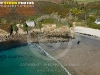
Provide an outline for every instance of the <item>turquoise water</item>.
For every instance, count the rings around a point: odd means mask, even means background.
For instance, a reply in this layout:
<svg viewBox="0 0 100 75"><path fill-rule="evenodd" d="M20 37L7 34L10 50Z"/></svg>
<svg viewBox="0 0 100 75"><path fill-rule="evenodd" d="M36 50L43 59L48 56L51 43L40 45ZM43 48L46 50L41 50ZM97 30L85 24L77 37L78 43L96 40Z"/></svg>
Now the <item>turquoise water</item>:
<svg viewBox="0 0 100 75"><path fill-rule="evenodd" d="M52 58L47 56L46 53L45 53L40 49L42 48L37 47L39 46L35 44L31 44L32 46L31 48L30 45L22 46L18 47L3 51L0 52L0 75L68 75L68 74L64 68L62 68L62 67L57 61L53 60L46 60L44 59L46 58L42 59L38 57L41 56L48 58L46 59L52 59Z"/></svg>

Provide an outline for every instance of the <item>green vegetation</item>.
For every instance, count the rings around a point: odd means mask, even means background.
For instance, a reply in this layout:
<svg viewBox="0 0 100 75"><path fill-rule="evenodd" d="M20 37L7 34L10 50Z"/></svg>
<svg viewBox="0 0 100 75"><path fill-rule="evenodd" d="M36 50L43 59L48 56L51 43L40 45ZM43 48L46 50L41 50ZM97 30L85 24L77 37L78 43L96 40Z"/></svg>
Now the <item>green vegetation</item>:
<svg viewBox="0 0 100 75"><path fill-rule="evenodd" d="M23 30L26 31L28 30L28 28L26 24L24 25L23 26Z"/></svg>
<svg viewBox="0 0 100 75"><path fill-rule="evenodd" d="M69 25L67 26L72 27L72 22L76 21L78 26L84 26L94 28L92 27L97 28L99 29L99 25L97 25L94 23L97 17L98 18L100 15L100 10L99 5L100 7L100 2L89 2L89 0L88 1L86 0L78 0L79 1L87 1L87 4L86 5L81 3L80 5L77 1L76 3L77 0L67 0L68 1L64 0L61 0L63 1L59 4L57 4L50 2L43 2L45 1L36 2L36 6L38 11L37 14L41 14L41 16L45 14L49 14L47 15L54 13L54 12L58 12L58 15L60 15L60 18L67 18L68 21L64 22L64 23L56 21L54 19L54 22L52 18L52 20L50 19L44 20L41 22L40 22L38 26L41 27L41 24L46 23L51 23L53 22L57 24L57 27L60 27L64 25ZM93 1L95 0L91 0Z"/></svg>
<svg viewBox="0 0 100 75"><path fill-rule="evenodd" d="M89 16L87 20L88 23L92 23L95 22L96 18L93 16Z"/></svg>
<svg viewBox="0 0 100 75"><path fill-rule="evenodd" d="M34 9L35 13L30 16L20 16L20 17L19 19L19 15L15 14L12 12L14 16L14 17L18 17L15 19L23 20L20 22L18 22L23 24L26 20L34 20L36 23L36 27L41 29L43 23L44 24L53 23L57 24L57 27L60 27L64 25L69 25L67 26L72 27L72 23L76 21L78 26L85 26L93 28L95 28L99 29L99 25L97 25L94 23L96 19L96 18L100 18L100 2L99 2L100 0L66 0L62 0L61 3L57 4L52 2L44 1L35 1ZM28 27L25 25L24 24L23 30L26 31L31 29L33 28ZM2 22L2 17L0 20L1 24L2 23L4 23L0 25L4 25L7 22L8 25L8 20L7 21L5 20ZM13 26L13 30L16 31L17 29L17 28L14 24ZM0 27L6 30L6 28L3 28L6 26L2 26ZM66 18L66 21L63 22L62 18L63 19ZM11 22L13 21L10 19L11 21L10 20L8 29L10 26L10 22ZM87 2L86 5L85 3L84 5L85 1ZM94 2L89 2L91 1L96 1ZM3 18L6 19L6 18L9 19L7 17ZM81 2L83 1L83 3ZM78 1L80 2L77 2Z"/></svg>
<svg viewBox="0 0 100 75"><path fill-rule="evenodd" d="M98 29L100 30L100 25L94 24L96 23L92 23L88 26L91 28Z"/></svg>
<svg viewBox="0 0 100 75"><path fill-rule="evenodd" d="M44 23L42 24L54 23L54 19L47 19L40 22Z"/></svg>
<svg viewBox="0 0 100 75"><path fill-rule="evenodd" d="M57 22L59 23L55 23L57 24L57 28L67 25L68 27L68 23L66 22L62 23L64 22Z"/></svg>
<svg viewBox="0 0 100 75"><path fill-rule="evenodd" d="M69 27L72 27L73 26L72 23L68 22Z"/></svg>
<svg viewBox="0 0 100 75"><path fill-rule="evenodd" d="M37 28L40 28L41 31L42 25L43 24L50 24L54 23L54 20L52 19L47 19L43 20L39 22L38 21Z"/></svg>
<svg viewBox="0 0 100 75"><path fill-rule="evenodd" d="M53 24L53 23L57 25L57 27L60 27L64 25L68 25L68 23L66 19L67 18L61 18L60 14L59 16L58 13L53 13L49 15L44 15L39 17L35 20L37 25L36 26L36 27L41 29L43 23L44 24Z"/></svg>
<svg viewBox="0 0 100 75"><path fill-rule="evenodd" d="M77 22L76 25L79 26L87 27L87 23L84 21L82 22Z"/></svg>
<svg viewBox="0 0 100 75"><path fill-rule="evenodd" d="M13 31L16 31L16 33L18 29L15 23L14 25L13 23L12 27Z"/></svg>
<svg viewBox="0 0 100 75"><path fill-rule="evenodd" d="M38 27L41 31L42 26L42 22L39 22L37 25L37 29Z"/></svg>
<svg viewBox="0 0 100 75"><path fill-rule="evenodd" d="M76 21L77 17L77 16L81 14L82 12L83 11L77 8L72 8L71 10L70 8L70 12L74 14L75 18Z"/></svg>

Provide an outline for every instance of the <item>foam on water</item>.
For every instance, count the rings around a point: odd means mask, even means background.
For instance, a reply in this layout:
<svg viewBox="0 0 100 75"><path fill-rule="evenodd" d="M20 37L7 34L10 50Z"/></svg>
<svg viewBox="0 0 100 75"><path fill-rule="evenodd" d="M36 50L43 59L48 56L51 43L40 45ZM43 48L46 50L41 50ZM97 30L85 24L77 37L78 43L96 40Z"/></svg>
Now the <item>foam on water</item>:
<svg viewBox="0 0 100 75"><path fill-rule="evenodd" d="M69 74L67 75L71 75L67 69L58 61L48 53L40 46L38 44L38 46L40 49L41 50L49 57L51 58L61 65L61 67ZM29 45L34 45L34 43L29 43ZM35 45L37 45L36 43Z"/></svg>

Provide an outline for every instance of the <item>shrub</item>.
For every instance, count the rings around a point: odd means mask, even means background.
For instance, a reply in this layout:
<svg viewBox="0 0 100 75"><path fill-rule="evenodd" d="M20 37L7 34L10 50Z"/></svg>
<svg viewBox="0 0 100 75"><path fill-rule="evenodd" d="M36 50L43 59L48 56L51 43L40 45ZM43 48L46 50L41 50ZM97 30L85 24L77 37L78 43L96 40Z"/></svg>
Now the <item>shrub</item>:
<svg viewBox="0 0 100 75"><path fill-rule="evenodd" d="M92 24L88 26L91 28L98 29L100 30L100 25L94 24L96 23L90 23Z"/></svg>
<svg viewBox="0 0 100 75"><path fill-rule="evenodd" d="M52 19L47 19L42 21L43 24L50 23L54 23L54 20Z"/></svg>
<svg viewBox="0 0 100 75"><path fill-rule="evenodd" d="M72 23L68 22L68 26L71 27L73 26Z"/></svg>
<svg viewBox="0 0 100 75"><path fill-rule="evenodd" d="M18 29L15 23L14 25L13 23L12 27L13 31L17 31Z"/></svg>
<svg viewBox="0 0 100 75"><path fill-rule="evenodd" d="M23 30L26 31L28 31L28 27L26 23L23 25Z"/></svg>

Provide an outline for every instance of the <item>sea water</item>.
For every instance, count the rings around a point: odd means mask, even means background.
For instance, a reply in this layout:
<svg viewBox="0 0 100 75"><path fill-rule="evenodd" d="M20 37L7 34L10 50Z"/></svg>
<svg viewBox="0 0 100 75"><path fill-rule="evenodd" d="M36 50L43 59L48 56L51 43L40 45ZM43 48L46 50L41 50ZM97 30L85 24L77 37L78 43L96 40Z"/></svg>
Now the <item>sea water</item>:
<svg viewBox="0 0 100 75"><path fill-rule="evenodd" d="M30 44L29 44L22 46L13 48L6 50L2 50L0 53L0 75L70 75L64 67L56 60L51 57L50 56L50 55L46 53L46 52L41 49L39 45L32 43ZM51 59L52 60L47 60L47 59ZM44 56L43 57L43 58L40 57Z"/></svg>

